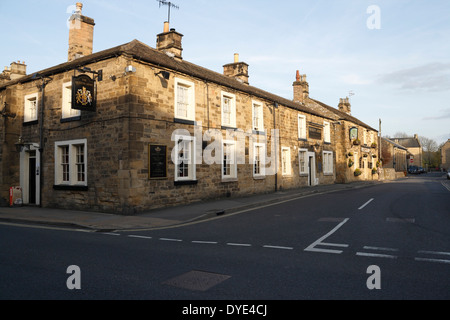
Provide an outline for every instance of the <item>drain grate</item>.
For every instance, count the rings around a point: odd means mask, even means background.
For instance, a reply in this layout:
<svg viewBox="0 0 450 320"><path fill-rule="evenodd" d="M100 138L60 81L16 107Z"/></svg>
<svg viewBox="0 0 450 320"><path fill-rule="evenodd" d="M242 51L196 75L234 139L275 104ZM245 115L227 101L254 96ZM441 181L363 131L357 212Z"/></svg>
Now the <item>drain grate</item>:
<svg viewBox="0 0 450 320"><path fill-rule="evenodd" d="M206 291L215 286L230 278L231 276L220 274L194 270L181 275L163 282L163 284L169 285L185 289L196 291Z"/></svg>

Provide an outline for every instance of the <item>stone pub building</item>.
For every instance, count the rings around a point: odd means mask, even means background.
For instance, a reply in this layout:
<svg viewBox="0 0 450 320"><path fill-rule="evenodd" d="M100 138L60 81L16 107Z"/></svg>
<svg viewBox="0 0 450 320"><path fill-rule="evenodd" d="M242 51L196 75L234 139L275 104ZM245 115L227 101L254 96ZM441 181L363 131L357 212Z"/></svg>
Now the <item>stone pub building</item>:
<svg viewBox="0 0 450 320"><path fill-rule="evenodd" d="M168 205L184 204L211 198L230 197L324 184L343 183L360 179L373 179L371 169L375 164L377 132L351 115L349 102L343 99L337 109L310 98L306 76L297 73L293 86L293 100L286 99L249 85L249 66L235 54L234 61L223 66L223 73L215 72L183 60L182 34L164 24L163 32L157 35L156 49L137 40L98 52L93 52L94 20L82 14L82 3L77 3L77 10L70 19L68 61L27 76L25 62L15 62L0 75L1 132L0 155L0 205L10 205L10 187L20 186L22 204L126 214L132 214ZM363 175L354 175L355 167L362 168ZM354 165L348 166L350 150L353 158Z"/></svg>

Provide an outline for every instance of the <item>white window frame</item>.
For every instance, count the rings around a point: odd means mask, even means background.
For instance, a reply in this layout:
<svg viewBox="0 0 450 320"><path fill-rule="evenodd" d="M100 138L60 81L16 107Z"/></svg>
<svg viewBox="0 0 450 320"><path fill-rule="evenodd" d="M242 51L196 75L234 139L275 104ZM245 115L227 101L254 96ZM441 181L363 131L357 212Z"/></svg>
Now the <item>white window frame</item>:
<svg viewBox="0 0 450 320"><path fill-rule="evenodd" d="M266 145L263 143L254 143L253 145L252 162L253 178L258 178L265 177L265 157L266 153L265 149ZM260 172L255 172L257 168L258 165L259 171ZM259 152L256 151L259 150Z"/></svg>
<svg viewBox="0 0 450 320"><path fill-rule="evenodd" d="M55 164L55 185L78 186L87 186L88 182L87 169L88 162L87 151L87 139L77 139L79 140L61 141L55 142L55 154L54 158ZM62 152L64 147L68 147L68 173L68 179L65 179L62 164ZM78 146L83 146L83 162L79 163L77 158L77 150ZM79 180L80 173L79 168L81 164L84 167L80 174L84 177L84 181Z"/></svg>
<svg viewBox="0 0 450 320"><path fill-rule="evenodd" d="M38 93L34 93L32 94L26 95L24 98L24 122L29 122L38 120L39 104L39 95ZM33 100L35 104L34 108L34 112L32 112L32 102Z"/></svg>
<svg viewBox="0 0 450 320"><path fill-rule="evenodd" d="M299 149L299 175L308 175L309 171L308 170L308 149ZM303 154L304 167L302 171L302 168L302 156Z"/></svg>
<svg viewBox="0 0 450 320"><path fill-rule="evenodd" d="M174 114L175 118L184 120L195 121L195 83L179 78L175 78L174 95L175 99L174 110ZM186 105L187 110L186 115L179 114L178 109L179 100L178 93L178 86L182 86L187 89L187 107Z"/></svg>
<svg viewBox="0 0 450 320"><path fill-rule="evenodd" d="M176 136L175 145L175 151L176 159L174 176L176 181L195 181L196 179L195 150L196 152L195 141L194 137L190 136ZM188 172L187 176L180 176L179 173L181 162L179 156L181 149L185 150L185 142L188 142L189 153L187 161L188 168ZM180 141L183 141L182 145L180 145Z"/></svg>
<svg viewBox="0 0 450 320"><path fill-rule="evenodd" d="M331 143L331 129L330 122L324 121L324 143Z"/></svg>
<svg viewBox="0 0 450 320"><path fill-rule="evenodd" d="M81 111L80 110L72 109L71 107L72 93L72 82L65 82L67 83L63 83L62 88L62 119L66 119L80 116L81 115Z"/></svg>
<svg viewBox="0 0 450 320"><path fill-rule="evenodd" d="M281 159L282 175L284 175L288 176L292 174L291 153L290 147L282 147L281 150Z"/></svg>
<svg viewBox="0 0 450 320"><path fill-rule="evenodd" d="M222 179L226 180L227 179L236 179L237 177L237 155L236 151L237 149L237 145L236 141L230 140L224 140L222 144L222 165L221 169L222 175ZM228 154L230 162L228 163L230 167L229 168L229 174L226 174L225 169L226 169L225 165L225 155Z"/></svg>
<svg viewBox="0 0 450 320"><path fill-rule="evenodd" d="M301 114L299 114L298 117L298 138L306 140L307 139L306 120L306 116Z"/></svg>
<svg viewBox="0 0 450 320"><path fill-rule="evenodd" d="M263 104L260 102L252 100L252 130L260 132L264 132L264 115ZM255 111L256 108L256 113Z"/></svg>
<svg viewBox="0 0 450 320"><path fill-rule="evenodd" d="M334 165L333 162L333 152L331 151L323 151L323 172L325 175L329 174L327 175L333 174L334 171L333 170Z"/></svg>
<svg viewBox="0 0 450 320"><path fill-rule="evenodd" d="M222 91L221 94L221 110L222 126L227 127L236 128L236 96L233 94L226 92ZM226 117L225 116L225 108L226 110L225 103L225 98L229 99L230 103L229 108L230 108L229 117L229 123L225 122Z"/></svg>

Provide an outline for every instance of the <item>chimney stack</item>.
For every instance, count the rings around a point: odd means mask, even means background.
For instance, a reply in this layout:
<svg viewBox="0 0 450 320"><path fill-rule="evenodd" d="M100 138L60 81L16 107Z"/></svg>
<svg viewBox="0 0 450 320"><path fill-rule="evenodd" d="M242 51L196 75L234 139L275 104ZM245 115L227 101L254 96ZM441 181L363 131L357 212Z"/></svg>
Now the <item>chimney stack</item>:
<svg viewBox="0 0 450 320"><path fill-rule="evenodd" d="M22 77L26 75L26 66L25 62L18 61L16 62L11 62L10 67L6 67L0 75L0 83L4 83L8 81L17 79Z"/></svg>
<svg viewBox="0 0 450 320"><path fill-rule="evenodd" d="M296 73L296 80L293 84L294 96L294 101L297 102L304 103L309 97L309 84L308 84L306 75L300 75L299 70L297 70Z"/></svg>
<svg viewBox="0 0 450 320"><path fill-rule="evenodd" d="M343 112L349 115L351 115L351 105L348 97L344 98L340 98L340 101L338 107L339 111Z"/></svg>
<svg viewBox="0 0 450 320"><path fill-rule="evenodd" d="M78 58L89 55L93 53L93 33L95 24L93 19L82 15L82 10L83 4L77 1L76 5L76 9L73 15L69 19L69 40L68 61L72 61Z"/></svg>
<svg viewBox="0 0 450 320"><path fill-rule="evenodd" d="M170 29L169 22L164 22L164 26L163 33L157 34L157 50L164 52L168 55L180 60L182 60L182 39L183 35L175 31L175 29Z"/></svg>
<svg viewBox="0 0 450 320"><path fill-rule="evenodd" d="M239 62L239 54L235 52L234 57L234 63L227 64L223 66L224 70L224 75L228 77L234 78L243 83L248 85L249 83L248 64L244 62Z"/></svg>

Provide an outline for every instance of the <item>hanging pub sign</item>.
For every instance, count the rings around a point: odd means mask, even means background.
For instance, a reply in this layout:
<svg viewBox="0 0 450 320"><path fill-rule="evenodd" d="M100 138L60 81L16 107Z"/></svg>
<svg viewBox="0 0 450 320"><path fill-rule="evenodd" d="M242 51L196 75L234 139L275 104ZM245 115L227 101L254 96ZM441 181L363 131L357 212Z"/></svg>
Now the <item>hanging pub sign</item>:
<svg viewBox="0 0 450 320"><path fill-rule="evenodd" d="M354 140L358 138L358 128L356 127L352 127L351 129L350 127L349 134L350 140Z"/></svg>
<svg viewBox="0 0 450 320"><path fill-rule="evenodd" d="M71 108L73 109L87 111L96 111L96 99L95 80L86 75L81 75L72 77L72 101Z"/></svg>

